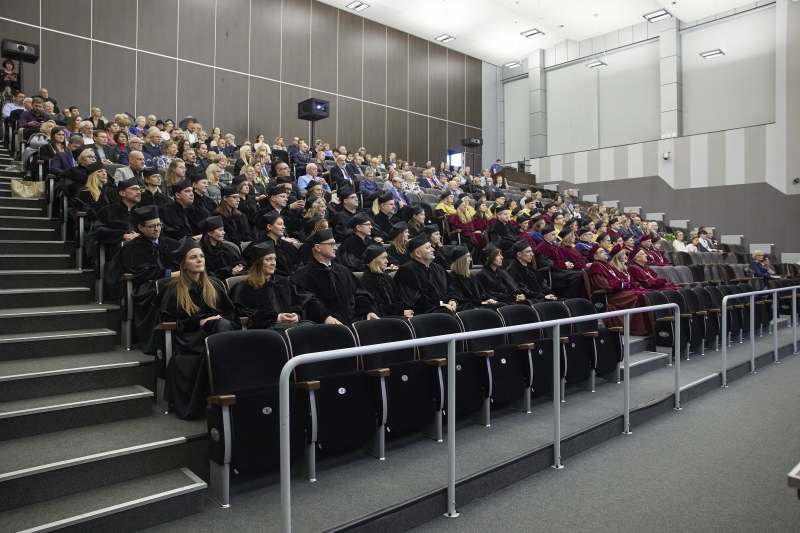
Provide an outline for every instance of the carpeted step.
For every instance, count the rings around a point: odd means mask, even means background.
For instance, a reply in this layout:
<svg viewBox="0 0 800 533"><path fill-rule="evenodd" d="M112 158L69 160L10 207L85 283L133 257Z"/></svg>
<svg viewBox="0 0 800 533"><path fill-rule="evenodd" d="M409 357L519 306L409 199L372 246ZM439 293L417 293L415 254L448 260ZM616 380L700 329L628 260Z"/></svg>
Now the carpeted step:
<svg viewBox="0 0 800 533"><path fill-rule="evenodd" d="M19 308L13 309L0 309L0 329L4 334L27 333L34 333L42 331L55 331L89 329L99 327L117 329L119 322L119 306L112 304L105 304L89 303L75 305Z"/></svg>
<svg viewBox="0 0 800 533"><path fill-rule="evenodd" d="M164 415L152 407L149 416L78 428L8 441L0 441L0 511L5 511L103 486L115 484L181 467L188 467L203 478L208 479L208 446L205 420L183 421L172 415Z"/></svg>
<svg viewBox="0 0 800 533"><path fill-rule="evenodd" d="M40 268L33 270L0 270L0 290L6 289L73 287L92 287L94 282L94 274L91 270L63 269L55 270Z"/></svg>
<svg viewBox="0 0 800 533"><path fill-rule="evenodd" d="M153 392L138 385L127 386L32 398L0 403L0 440L8 440L27 437L51 432L149 415L153 396Z"/></svg>
<svg viewBox="0 0 800 533"><path fill-rule="evenodd" d="M43 203L41 206L33 205L29 206L27 203L22 205L6 206L0 205L0 216L29 217L40 217L44 215L46 206ZM17 199L6 200L4 201L17 203Z"/></svg>
<svg viewBox="0 0 800 533"><path fill-rule="evenodd" d="M75 252L75 246L74 242L65 242L57 240L24 240L20 239L6 240L0 239L0 248L3 254L64 254L69 255Z"/></svg>
<svg viewBox="0 0 800 533"><path fill-rule="evenodd" d="M92 294L90 287L55 287L43 288L37 287L33 288L0 289L0 309L8 309L38 307L85 304L90 302Z"/></svg>
<svg viewBox="0 0 800 533"><path fill-rule="evenodd" d="M50 229L54 230L59 227L59 221L42 216L36 216L30 215L22 216L11 215L8 213L0 212L0 228L19 228L23 229L36 228Z"/></svg>
<svg viewBox="0 0 800 533"><path fill-rule="evenodd" d="M23 228L7 227L4 221L0 221L0 239L5 240L62 240L60 235L54 228Z"/></svg>
<svg viewBox="0 0 800 533"><path fill-rule="evenodd" d="M32 253L5 253L0 256L0 270L5 269L35 269L44 267L56 269L66 269L71 267L72 261L69 253L55 253L51 254L41 253L34 254Z"/></svg>
<svg viewBox="0 0 800 533"><path fill-rule="evenodd" d="M116 351L66 356L0 362L0 402L10 401L92 390L133 385L138 385L151 390L155 390L155 375L154 356L145 355L137 351L127 351L120 348Z"/></svg>
<svg viewBox="0 0 800 533"><path fill-rule="evenodd" d="M46 200L42 199L14 198L0 198L0 207L21 208L39 210L41 213L46 207Z"/></svg>
<svg viewBox="0 0 800 533"><path fill-rule="evenodd" d="M113 350L117 333L115 330L104 328L73 330L64 331L0 335L0 361L5 361L46 357L57 355L71 355L104 352Z"/></svg>
<svg viewBox="0 0 800 533"><path fill-rule="evenodd" d="M132 532L183 517L203 512L207 484L187 468L180 468L43 502L0 513L1 529L8 531L47 531L108 533L123 533Z"/></svg>

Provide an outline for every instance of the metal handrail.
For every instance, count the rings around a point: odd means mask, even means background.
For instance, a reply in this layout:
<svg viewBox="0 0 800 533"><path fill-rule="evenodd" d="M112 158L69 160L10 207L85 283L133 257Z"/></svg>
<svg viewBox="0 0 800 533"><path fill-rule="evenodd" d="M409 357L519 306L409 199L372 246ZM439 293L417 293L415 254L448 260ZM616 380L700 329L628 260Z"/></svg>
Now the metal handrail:
<svg viewBox="0 0 800 533"><path fill-rule="evenodd" d="M720 339L722 343L722 387L727 387L727 349L728 345L727 316L727 304L730 299L749 297L750 315L750 340L751 356L750 361L751 373L755 373L755 337L754 333L755 325L755 295L773 294L773 314L772 326L773 344L773 352L774 362L778 364L778 336L777 329L778 307L779 301L777 297L777 292L792 291L792 314L793 336L793 353L798 353L797 344L797 311L796 306L797 286L780 288L761 290L723 296L720 312L721 316L721 326Z"/></svg>
<svg viewBox="0 0 800 533"><path fill-rule="evenodd" d="M452 334L350 348L324 351L306 354L289 359L282 369L279 385L280 411L280 468L281 490L281 532L291 533L291 498L290 477L291 473L290 442L289 379L294 369L299 365L361 355L444 343L448 344L447 368L448 396L447 412L448 416L447 455L448 459L447 494L447 512L444 516L453 517L458 516L455 506L455 439L456 395L456 341L553 327L553 377L554 425L554 468L561 468L560 387L560 326L624 315L624 344L623 351L625 370L624 405L624 433L630 433L630 360L630 315L667 309L674 309L675 323L675 346L679 346L680 332L680 309L676 303L657 305L513 326ZM675 377L675 409L680 409L680 349L673 349Z"/></svg>

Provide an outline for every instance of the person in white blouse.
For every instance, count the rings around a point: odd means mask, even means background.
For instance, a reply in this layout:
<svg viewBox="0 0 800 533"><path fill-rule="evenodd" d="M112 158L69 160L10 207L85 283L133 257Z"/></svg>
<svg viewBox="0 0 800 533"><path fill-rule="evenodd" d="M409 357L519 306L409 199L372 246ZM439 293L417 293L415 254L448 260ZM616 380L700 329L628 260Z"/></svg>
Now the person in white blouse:
<svg viewBox="0 0 800 533"><path fill-rule="evenodd" d="M683 241L684 237L684 233L680 230L675 233L675 239L672 243L673 250L676 252L687 252L687 245Z"/></svg>

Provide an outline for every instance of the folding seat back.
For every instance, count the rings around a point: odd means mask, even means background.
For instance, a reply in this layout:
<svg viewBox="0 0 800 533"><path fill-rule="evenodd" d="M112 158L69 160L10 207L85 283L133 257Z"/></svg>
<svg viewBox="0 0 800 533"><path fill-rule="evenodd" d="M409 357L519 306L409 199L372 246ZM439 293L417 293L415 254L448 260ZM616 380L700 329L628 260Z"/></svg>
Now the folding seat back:
<svg viewBox="0 0 800 533"><path fill-rule="evenodd" d="M678 290L664 290L662 292L667 298L670 303L676 303L679 307L679 314L681 321L681 336L680 343L682 348L690 344L690 340L692 339L692 321L693 315L688 311L686 302L684 297ZM700 342L698 339L698 346Z"/></svg>
<svg viewBox="0 0 800 533"><path fill-rule="evenodd" d="M523 367L519 351L516 346L506 344L504 334L500 333L483 337L465 340L465 350L474 354L486 362L481 365L485 396L491 399L493 403L500 405L509 403L522 397L525 392L525 381ZM456 315L464 332L470 332L497 329L504 327L503 320L497 312L487 309L474 309L460 312Z"/></svg>
<svg viewBox="0 0 800 533"><path fill-rule="evenodd" d="M724 263L729 264L738 264L738 259L734 253L730 252L729 252L724 255Z"/></svg>
<svg viewBox="0 0 800 533"><path fill-rule="evenodd" d="M588 343L581 334L571 335L572 328L569 324L560 328L560 337L562 361L561 373L568 384L585 382L590 377L593 354L590 358ZM533 306L542 322L570 318L569 309L561 302L551 302L539 302ZM545 328L543 331L546 338L553 339L554 328Z"/></svg>
<svg viewBox="0 0 800 533"><path fill-rule="evenodd" d="M619 375L619 364L622 360L622 347L621 328L599 328L597 319L572 324L572 335L581 335L585 337L590 351L589 357L595 374L602 376L613 374L616 370L616 375L614 381L618 381ZM584 299L571 299L564 302L572 317L585 316L591 316L597 313L592 303Z"/></svg>
<svg viewBox="0 0 800 533"><path fill-rule="evenodd" d="M245 275L238 276L234 276L226 279L224 282L226 286L227 292L231 293L230 292L237 283L244 281L248 277Z"/></svg>
<svg viewBox="0 0 800 533"><path fill-rule="evenodd" d="M668 277L668 275L666 271L666 267L656 266L651 266L650 268L661 278L670 281Z"/></svg>
<svg viewBox="0 0 800 533"><path fill-rule="evenodd" d="M746 333L750 331L750 313L755 312L754 318L756 327L759 327L760 323L760 312L761 306L757 306L757 310L751 310L749 299L749 297L742 297L734 300L734 304L741 305L742 319L742 331ZM745 284L736 284L728 286L726 290L730 293L735 294L741 294L748 291L747 287L752 288Z"/></svg>
<svg viewBox="0 0 800 533"><path fill-rule="evenodd" d="M508 334L508 343L520 349L523 360L523 370L527 386L533 392L540 392L552 390L552 362L551 343L543 342L540 329L522 331ZM537 313L532 307L516 305L508 305L497 310L506 326L516 326L538 322L539 318Z"/></svg>
<svg viewBox="0 0 800 533"><path fill-rule="evenodd" d="M708 264L705 262L704 255L706 254L699 252L689 252L693 264L702 265Z"/></svg>
<svg viewBox="0 0 800 533"><path fill-rule="evenodd" d="M691 347L701 346L701 354L704 353L707 330L708 311L704 310L698 293L688 288L683 288L678 291L682 296L686 305L686 312L692 315L691 322L692 320L691 336L689 342Z"/></svg>
<svg viewBox="0 0 800 533"><path fill-rule="evenodd" d="M655 344L660 347L673 348L674 344L674 316L673 309L662 309L654 311L648 311L648 317L653 331L655 335ZM643 294L648 306L660 305L670 303L668 298L660 292L654 291Z"/></svg>
<svg viewBox="0 0 800 533"><path fill-rule="evenodd" d="M706 343L715 343L716 350L720 327L720 309L715 303L713 295L709 290L702 286L697 286L692 290L698 295L702 309L707 312L705 324L705 339Z"/></svg>
<svg viewBox="0 0 800 533"><path fill-rule="evenodd" d="M690 265L694 264L694 262L690 252L677 252L680 256L681 260L681 264L686 265Z"/></svg>
<svg viewBox="0 0 800 533"><path fill-rule="evenodd" d="M382 402L382 396L386 394L389 408L385 422L386 431L401 434L420 428L432 422L434 418L436 402L441 396L438 385L438 366L429 366L425 361L415 360L414 347L374 353L366 353L362 354L363 368L368 372L374 372L381 368L387 368L391 371L382 384L377 380L373 380L373 400L378 410ZM412 330L404 320L386 318L381 320L361 321L354 323L353 327L359 346L365 347L391 342L413 340ZM435 395L432 386L434 382L437 386Z"/></svg>
<svg viewBox="0 0 800 533"><path fill-rule="evenodd" d="M696 283L693 278L692 273L689 267L680 265L675 267L679 275L681 280L681 284L686 286L693 285Z"/></svg>
<svg viewBox="0 0 800 533"><path fill-rule="evenodd" d="M678 285L682 283L681 275L674 266L666 266L661 268L663 268L666 276L665 279Z"/></svg>
<svg viewBox="0 0 800 533"><path fill-rule="evenodd" d="M772 319L773 309L772 311L773 299L769 296L757 296L754 298L755 308L749 310L755 313L755 326L759 331L760 337L763 332L763 327L769 327ZM757 290L751 283L741 283L739 287L743 292L753 292ZM748 297L742 299L748 309L750 306L750 298ZM764 280L756 280L754 277L752 281L760 282ZM748 327L749 325L749 316L748 318Z"/></svg>
<svg viewBox="0 0 800 533"><path fill-rule="evenodd" d="M743 326L744 304L736 299L728 299L727 310L722 310L727 313L727 328L730 336L739 335L742 331ZM735 294L732 287L728 285L718 285L720 286L710 288L711 292L715 299L715 303L721 308L724 296Z"/></svg>
<svg viewBox="0 0 800 533"><path fill-rule="evenodd" d="M297 328L291 335L287 335L291 357L317 352L355 347L355 339L348 328L338 325L324 324L314 326L308 329ZM314 363L299 365L295 370L296 382L313 380L323 376L359 371L359 359L356 355L351 357L330 360Z"/></svg>
<svg viewBox="0 0 800 533"><path fill-rule="evenodd" d="M586 268L581 271L582 278L584 283L584 289L590 297L591 302L595 307L598 313L606 312L607 308L607 292L602 289L596 290L592 287L589 276L589 268Z"/></svg>
<svg viewBox="0 0 800 533"><path fill-rule="evenodd" d="M662 239L661 241L660 239L662 251L665 252L672 252L673 250L672 244L670 241L666 239Z"/></svg>
<svg viewBox="0 0 800 533"><path fill-rule="evenodd" d="M705 279L704 273L702 269L699 265L694 265L692 264L688 267L692 275L693 281L696 283L703 285L709 283Z"/></svg>

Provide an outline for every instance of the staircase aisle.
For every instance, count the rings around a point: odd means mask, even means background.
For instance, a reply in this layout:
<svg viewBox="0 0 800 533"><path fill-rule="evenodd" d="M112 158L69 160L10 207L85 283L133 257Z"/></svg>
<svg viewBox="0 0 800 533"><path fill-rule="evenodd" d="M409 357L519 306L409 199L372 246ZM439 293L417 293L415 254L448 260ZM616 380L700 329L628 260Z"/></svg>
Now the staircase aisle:
<svg viewBox="0 0 800 533"><path fill-rule="evenodd" d="M187 422L154 409L155 357L119 348L119 305L95 302L92 270L75 270L74 243L59 241L58 221L47 218L45 200L11 198L10 180L22 174L4 169L11 163L7 152L0 150L0 533L24 531L57 531L130 532L203 511L208 467L204 420Z"/></svg>

